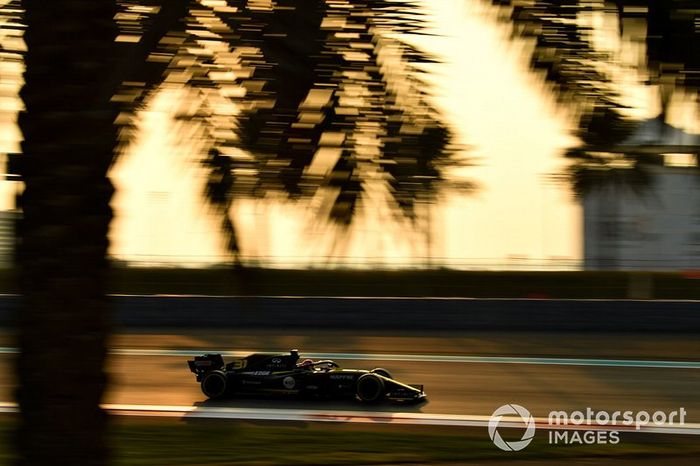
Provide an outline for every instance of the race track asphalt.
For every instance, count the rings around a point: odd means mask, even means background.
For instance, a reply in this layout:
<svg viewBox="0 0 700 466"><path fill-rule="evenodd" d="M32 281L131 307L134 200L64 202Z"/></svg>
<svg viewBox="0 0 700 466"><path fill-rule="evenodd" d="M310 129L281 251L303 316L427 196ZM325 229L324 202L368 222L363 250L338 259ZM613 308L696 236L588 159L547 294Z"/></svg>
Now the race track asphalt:
<svg viewBox="0 0 700 466"><path fill-rule="evenodd" d="M311 353L369 355L371 360L361 356L340 361L343 366L353 368L386 367L400 381L424 384L429 402L415 406L383 404L370 407L353 401L304 401L288 399L237 398L213 404L243 408L349 410L428 413L489 416L500 405L515 403L525 406L536 417L546 417L551 410L576 411L589 407L597 411L672 411L684 407L688 414L685 422L700 423L700 344L694 334L614 334L523 332L426 333L419 335L403 333L385 334L310 331L289 333L283 330L248 332L204 330L189 331L179 328L172 331L166 329L128 332L115 335L110 345L117 353L109 357L110 384L105 403L198 406L210 406L186 365L186 357L176 351L285 351L292 348ZM13 357L11 334L1 334L0 341L6 350L0 356L0 401L11 401L14 382L10 365ZM474 361L457 358L454 362L381 359L385 354L474 357ZM690 367L630 367L630 361L686 362ZM609 365L572 365L567 359L608 361ZM544 359L554 363L540 364Z"/></svg>

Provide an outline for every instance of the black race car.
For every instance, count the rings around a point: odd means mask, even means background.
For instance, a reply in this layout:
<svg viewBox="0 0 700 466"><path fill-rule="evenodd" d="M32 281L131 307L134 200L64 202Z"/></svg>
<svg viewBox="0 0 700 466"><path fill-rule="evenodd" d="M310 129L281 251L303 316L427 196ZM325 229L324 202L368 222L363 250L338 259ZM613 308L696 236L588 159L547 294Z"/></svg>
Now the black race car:
<svg viewBox="0 0 700 466"><path fill-rule="evenodd" d="M424 400L425 396L422 385L408 385L394 380L387 370L379 368L369 370L343 369L332 360L321 360L315 361L308 359L301 361L297 350L292 350L288 353L257 353L225 363L221 354L205 354L188 361L189 368L195 374L203 392L209 399L218 399L237 394L269 394L296 395L323 398L356 398L364 402L377 402L383 400L418 402Z"/></svg>

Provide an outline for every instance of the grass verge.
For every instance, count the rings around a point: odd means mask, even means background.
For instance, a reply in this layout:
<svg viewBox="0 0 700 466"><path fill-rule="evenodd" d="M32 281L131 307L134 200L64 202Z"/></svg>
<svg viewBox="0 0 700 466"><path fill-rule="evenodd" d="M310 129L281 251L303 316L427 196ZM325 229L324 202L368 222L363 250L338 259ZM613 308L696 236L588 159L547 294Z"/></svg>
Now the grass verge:
<svg viewBox="0 0 700 466"><path fill-rule="evenodd" d="M335 424L260 424L237 421L178 420L157 418L113 418L110 433L114 462L118 466L195 465L210 466L232 465L265 466L307 466L419 464L424 465L461 464L474 460L504 462L537 460L559 464L568 458L586 458L596 460L675 459L686 459L700 456L700 445L685 437L656 437L649 434L636 434L623 438L618 445L548 445L546 432L540 432L526 449L518 452L503 452L494 447L483 428L468 429L388 426L355 426ZM11 422L0 422L0 457L5 465L12 460L12 451L8 444Z"/></svg>

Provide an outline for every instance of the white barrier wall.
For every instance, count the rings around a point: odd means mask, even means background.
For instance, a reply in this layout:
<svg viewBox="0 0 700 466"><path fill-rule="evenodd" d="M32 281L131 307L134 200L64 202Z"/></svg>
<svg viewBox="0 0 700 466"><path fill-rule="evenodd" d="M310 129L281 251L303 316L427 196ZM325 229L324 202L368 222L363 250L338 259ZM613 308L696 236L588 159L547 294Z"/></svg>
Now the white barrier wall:
<svg viewBox="0 0 700 466"><path fill-rule="evenodd" d="M653 177L653 185L641 192L619 187L604 187L594 190L584 198L584 264L586 269L667 270L679 270L700 269L700 171L696 167L650 167Z"/></svg>

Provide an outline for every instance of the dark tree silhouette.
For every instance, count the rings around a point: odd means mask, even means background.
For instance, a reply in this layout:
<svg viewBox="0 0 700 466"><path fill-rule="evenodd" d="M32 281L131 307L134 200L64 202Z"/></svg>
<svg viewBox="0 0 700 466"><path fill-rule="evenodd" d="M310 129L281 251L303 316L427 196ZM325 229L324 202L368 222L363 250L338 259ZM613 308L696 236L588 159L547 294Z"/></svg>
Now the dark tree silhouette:
<svg viewBox="0 0 700 466"><path fill-rule="evenodd" d="M17 255L24 298L19 318L18 401L22 412L18 430L19 464L106 464L105 417L99 406L106 380L103 370L110 319L105 295L111 186L107 176L118 142L128 140L132 116L169 73L183 68L192 73L186 84L202 89L222 89L213 72L223 68L215 55L190 56L202 41L192 33L202 26L202 14L220 23L204 25L204 30L215 35L237 55L236 70L251 71L237 81L248 93L237 101L246 108L237 124L237 140L216 140L209 155L212 178L207 190L210 201L228 215L231 196L242 191L236 177L237 162L222 155L225 147L242 147L255 156L249 164L258 171L251 192L279 189L297 197L324 185L339 188L330 216L343 223L349 223L362 189L362 166L386 167L395 199L409 213L419 192L430 192L441 177L440 167L453 157L449 131L429 104L417 71L408 65L400 90L391 89L379 58L378 44L391 45L410 65L430 61L424 54L385 34L415 32L423 26L412 2L368 0L352 2L353 11L335 0L302 2L279 0L271 11L237 0L228 2L238 10L218 9L193 0L24 0L27 48L25 82L21 95L26 107L18 120L24 136L19 167L26 188L19 203L24 215L18 229ZM305 173L317 151L327 144L340 152L332 169L317 180ZM233 223L226 221L232 251L237 251ZM329 97L318 106L317 97ZM193 58L184 66L181 57ZM215 129L222 123L207 121Z"/></svg>
<svg viewBox="0 0 700 466"><path fill-rule="evenodd" d="M18 233L18 260L23 298L19 317L18 400L21 411L17 441L20 465L102 465L106 463L105 416L99 406L105 385L103 366L106 354L105 343L109 328L108 304L105 296L107 233L111 215L109 203L113 189L106 175L112 162L116 137L115 120L116 112L110 101L116 88L115 5L114 0L24 0L26 31L24 38L27 45L25 83L21 93L26 109L18 117L24 137L20 167L25 189L20 202L23 214Z"/></svg>
<svg viewBox="0 0 700 466"><path fill-rule="evenodd" d="M634 129L636 123L625 116L617 94L611 89L610 80L600 66L610 62L611 58L593 47L590 38L590 30L577 22L577 16L589 9L606 7L602 1L598 4L576 0L537 0L512 6L514 2L503 0L493 0L494 4L512 8L511 19L514 33L536 40L531 59L531 68L544 72L545 79L553 88L561 103L580 115L578 135L582 142L581 146L568 150L565 155L572 163L564 177L570 182L576 194L581 195L597 186L610 184L642 191L651 181L648 166L659 162L658 158L647 154L611 152L614 147L622 142ZM694 23L697 19L697 2L655 0L651 2L635 0L619 0L606 6L617 8L621 33L625 15L642 15L647 21L647 46L648 66L652 73L651 85L672 79L679 85L692 90L698 87L699 56L697 52L700 36L695 30ZM663 119L671 90L665 85L662 91L662 117Z"/></svg>
<svg viewBox="0 0 700 466"><path fill-rule="evenodd" d="M375 0L344 2L332 0L257 2L229 0L227 9L191 1L181 29L169 31L174 40L162 42L155 52L169 62L165 74L187 76L185 84L201 90L202 96L224 95L242 109L238 116L212 116L204 104L197 115L213 134L230 134L234 137L212 136L212 158L204 162L210 167L218 167L206 190L210 200L223 214L221 191L228 190L230 194L259 196L273 189L295 198L312 195L323 186L334 195L330 217L343 225L350 224L370 173L381 173L386 178L391 195L406 215L413 216L416 198L429 200L437 183L443 179L442 166L456 163L456 150L451 141L451 133L431 105L418 66L432 59L396 37L396 33L419 33L425 26L416 2ZM386 75L382 55L391 52L405 65L402 76ZM221 177L222 157L228 158L232 148L243 149L251 158L229 158L230 176ZM319 172L309 169L318 153L330 154L330 169ZM236 245L234 224L229 218L224 229L233 239L229 244ZM137 80L147 82L146 96L159 81ZM228 185L224 188L212 185L218 180ZM231 80L226 71L234 72L235 80Z"/></svg>
<svg viewBox="0 0 700 466"><path fill-rule="evenodd" d="M673 1L653 0L644 2L639 1L626 3L634 3L638 6L648 6L647 15L647 47L648 65L657 75L670 74L674 78L678 80L680 85L693 90L698 90L700 86L700 55L698 51L700 47L700 33L696 24L700 18L697 0L680 0Z"/></svg>
<svg viewBox="0 0 700 466"><path fill-rule="evenodd" d="M139 28L141 17L127 14L129 4L136 7L136 2L108 0L25 0L4 6L14 15L22 14L26 26L25 85L20 93L26 107L18 119L23 134L22 153L16 164L26 187L18 203L24 213L17 230L17 257L23 301L19 316L18 399L21 413L17 435L18 465L104 465L107 461L106 418L99 406L107 380L103 370L110 319L106 295L108 229L111 218L110 200L113 189L107 176L118 142L118 127L114 125L121 104L122 139L128 138L128 114L148 97L149 83L160 81L165 66L150 57L168 31L175 29L187 10L186 0L152 4L154 15L142 14L148 27ZM129 99L114 98L120 86L131 94ZM128 41L128 35L141 34L139 42ZM114 42L120 32L127 40Z"/></svg>

